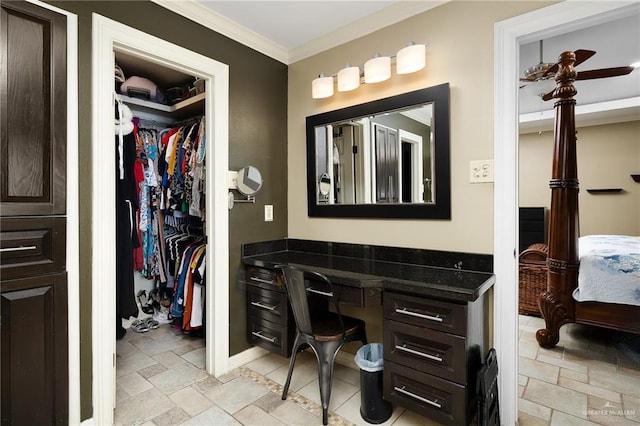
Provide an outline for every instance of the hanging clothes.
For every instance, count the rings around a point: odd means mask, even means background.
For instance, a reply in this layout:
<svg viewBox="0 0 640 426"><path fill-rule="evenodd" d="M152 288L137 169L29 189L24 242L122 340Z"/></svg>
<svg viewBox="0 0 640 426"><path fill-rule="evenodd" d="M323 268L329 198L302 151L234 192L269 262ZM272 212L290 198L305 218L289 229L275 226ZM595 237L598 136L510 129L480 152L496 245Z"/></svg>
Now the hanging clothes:
<svg viewBox="0 0 640 426"><path fill-rule="evenodd" d="M126 105L117 99L115 107L116 133L115 139L116 161L116 301L116 335L121 338L125 331L122 327L121 320L138 315L138 309L134 295L134 284L133 251L139 244L136 222L138 205L133 167L136 157L135 139L131 119L131 113Z"/></svg>

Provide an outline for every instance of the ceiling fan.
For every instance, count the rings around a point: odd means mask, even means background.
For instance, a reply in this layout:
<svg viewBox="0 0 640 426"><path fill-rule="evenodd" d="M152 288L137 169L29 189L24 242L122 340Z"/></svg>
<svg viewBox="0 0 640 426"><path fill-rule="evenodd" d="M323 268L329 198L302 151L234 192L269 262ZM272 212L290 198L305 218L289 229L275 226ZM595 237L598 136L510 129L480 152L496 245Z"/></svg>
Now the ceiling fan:
<svg viewBox="0 0 640 426"><path fill-rule="evenodd" d="M547 63L543 62L543 42L541 39L539 43L540 51L540 62L537 64L526 69L523 77L519 80L526 83L519 88L526 88L527 91L540 97L545 101L552 99L556 88L556 74L559 68L558 63ZM633 71L634 67L630 66L624 66L622 67L617 67L577 72L576 81L612 77L626 75ZM574 67L591 58L597 52L589 50L580 49L575 51L575 60Z"/></svg>

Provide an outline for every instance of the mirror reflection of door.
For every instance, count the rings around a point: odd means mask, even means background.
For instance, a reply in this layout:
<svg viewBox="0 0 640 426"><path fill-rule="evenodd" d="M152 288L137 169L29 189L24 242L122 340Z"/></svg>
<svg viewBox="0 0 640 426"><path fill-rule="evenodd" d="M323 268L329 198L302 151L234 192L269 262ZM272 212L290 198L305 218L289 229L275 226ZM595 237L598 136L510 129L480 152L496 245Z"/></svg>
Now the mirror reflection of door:
<svg viewBox="0 0 640 426"><path fill-rule="evenodd" d="M398 132L394 129L378 124L374 124L375 144L375 175L376 181L375 186L376 190L375 199L377 203L391 203L398 202L399 189L398 160L398 153L399 149L398 140Z"/></svg>
<svg viewBox="0 0 640 426"><path fill-rule="evenodd" d="M333 136L332 157L334 182L334 202L341 204L364 203L364 166L362 140L362 134L363 130L361 125L356 122L333 126Z"/></svg>

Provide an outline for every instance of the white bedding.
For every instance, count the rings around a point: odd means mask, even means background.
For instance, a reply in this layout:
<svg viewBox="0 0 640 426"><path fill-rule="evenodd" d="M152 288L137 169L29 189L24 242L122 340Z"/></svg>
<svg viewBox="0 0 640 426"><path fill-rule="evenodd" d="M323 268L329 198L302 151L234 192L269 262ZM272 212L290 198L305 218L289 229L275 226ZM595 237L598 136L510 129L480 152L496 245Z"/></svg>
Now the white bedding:
<svg viewBox="0 0 640 426"><path fill-rule="evenodd" d="M578 301L595 301L640 306L640 237L632 236L608 235L591 235L579 238L579 251L580 265L578 279L578 287L574 290L573 297Z"/></svg>

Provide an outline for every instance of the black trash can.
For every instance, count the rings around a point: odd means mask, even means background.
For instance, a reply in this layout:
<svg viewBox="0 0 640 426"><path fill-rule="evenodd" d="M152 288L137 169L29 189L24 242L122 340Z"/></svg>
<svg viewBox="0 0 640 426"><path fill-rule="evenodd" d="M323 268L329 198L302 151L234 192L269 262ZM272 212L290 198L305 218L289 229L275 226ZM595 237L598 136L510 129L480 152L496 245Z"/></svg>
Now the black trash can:
<svg viewBox="0 0 640 426"><path fill-rule="evenodd" d="M379 424L388 420L392 413L392 408L391 404L383 399L383 345L380 343L373 343L362 346L357 352L355 356L355 361L360 370L361 405L360 410L361 416L366 422L374 424Z"/></svg>

